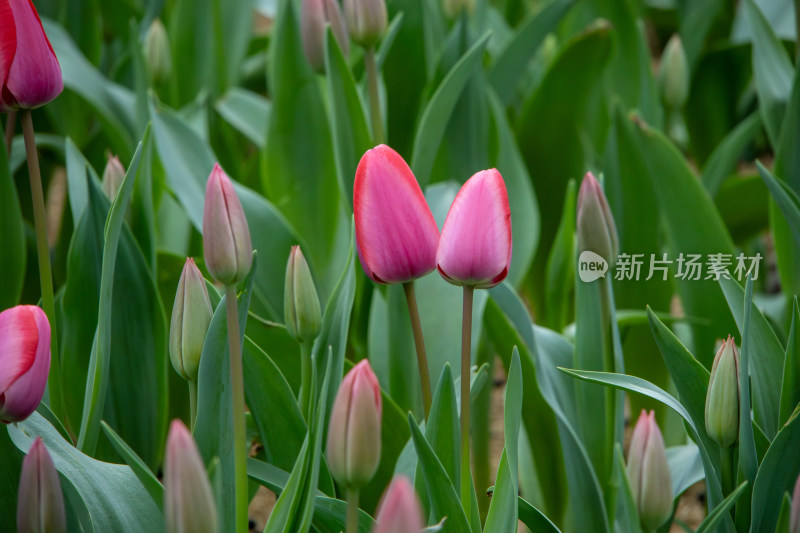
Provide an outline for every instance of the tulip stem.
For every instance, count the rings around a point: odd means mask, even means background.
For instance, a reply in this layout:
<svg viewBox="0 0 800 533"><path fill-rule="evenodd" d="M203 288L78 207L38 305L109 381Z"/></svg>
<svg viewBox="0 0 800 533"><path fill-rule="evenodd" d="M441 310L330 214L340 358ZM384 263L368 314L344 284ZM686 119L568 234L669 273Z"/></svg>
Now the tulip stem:
<svg viewBox="0 0 800 533"><path fill-rule="evenodd" d="M190 410L190 427L192 432L194 432L197 414L197 406L198 384L196 380L194 381L188 381L189 392Z"/></svg>
<svg viewBox="0 0 800 533"><path fill-rule="evenodd" d="M359 494L358 489L347 489L347 503L346 526L346 533L358 533L358 516Z"/></svg>
<svg viewBox="0 0 800 533"><path fill-rule="evenodd" d="M306 341L301 341L300 345L301 351L301 379L300 402L300 410L310 428L311 422L312 388L312 356L311 343Z"/></svg>
<svg viewBox="0 0 800 533"><path fill-rule="evenodd" d="M721 459L720 463L721 475L721 482L723 493L723 497L727 497L735 488L735 471L736 471L734 463L735 456L733 446L725 446L720 447Z"/></svg>
<svg viewBox="0 0 800 533"><path fill-rule="evenodd" d="M461 469L460 492L462 504L467 519L471 522L471 501L472 491L470 447L470 382L472 317L474 286L463 286L462 341L460 385L461 397L460 427L461 431Z"/></svg>
<svg viewBox="0 0 800 533"><path fill-rule="evenodd" d="M235 483L235 506L236 533L245 533L248 529L248 485L246 465L246 451L244 401L244 392L242 368L242 358L238 314L238 304L235 287L230 285L225 288L228 336L230 357L230 367L232 383Z"/></svg>
<svg viewBox="0 0 800 533"><path fill-rule="evenodd" d="M424 339L414 290L413 281L403 283L404 290L413 332L419 370L423 401L425 419L427 420L430 410L432 401L431 384L428 362L424 343Z"/></svg>
<svg viewBox="0 0 800 533"><path fill-rule="evenodd" d="M42 183L31 114L31 110L24 110L21 115L21 119L29 171L37 246L38 261L43 308L49 320L51 332L51 359L48 383L51 410L63 422L67 423L63 407L60 366L60 359L57 342L57 333L54 297L47 232L46 215Z"/></svg>
<svg viewBox="0 0 800 533"><path fill-rule="evenodd" d="M16 120L17 110L12 110L8 112L5 127L5 141L7 153L9 157L11 152Z"/></svg>
<svg viewBox="0 0 800 533"><path fill-rule="evenodd" d="M385 140L382 120L379 94L377 66L375 56L375 51L374 46L365 49L364 61L366 70L370 104L370 111L373 134L373 140L375 145L383 144Z"/></svg>

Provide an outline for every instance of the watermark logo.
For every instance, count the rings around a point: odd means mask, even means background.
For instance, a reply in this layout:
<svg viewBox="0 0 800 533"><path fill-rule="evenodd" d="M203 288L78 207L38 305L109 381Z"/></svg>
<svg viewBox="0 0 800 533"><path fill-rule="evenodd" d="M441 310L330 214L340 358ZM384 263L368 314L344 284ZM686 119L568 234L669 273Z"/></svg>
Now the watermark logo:
<svg viewBox="0 0 800 533"><path fill-rule="evenodd" d="M586 250L580 254L578 264L578 274L581 281L586 282L591 282L600 278L604 278L609 268L608 263L603 257L591 251Z"/></svg>

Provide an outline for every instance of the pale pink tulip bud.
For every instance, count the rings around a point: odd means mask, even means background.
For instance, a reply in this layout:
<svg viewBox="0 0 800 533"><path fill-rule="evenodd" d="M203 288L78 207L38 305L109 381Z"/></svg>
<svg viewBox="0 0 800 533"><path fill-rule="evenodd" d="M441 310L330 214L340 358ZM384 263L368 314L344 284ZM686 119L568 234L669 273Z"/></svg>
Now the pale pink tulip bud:
<svg viewBox="0 0 800 533"><path fill-rule="evenodd" d="M508 274L512 250L511 216L505 183L500 173L495 168L476 173L463 185L452 204L444 224L437 253L437 267L444 279L452 284L470 286L477 288L490 288L502 282Z"/></svg>
<svg viewBox="0 0 800 533"><path fill-rule="evenodd" d="M628 454L627 474L642 527L646 531L653 531L668 519L672 511L673 500L671 478L663 438L655 419L654 411L647 413L643 410L635 426Z"/></svg>
<svg viewBox="0 0 800 533"><path fill-rule="evenodd" d="M800 474L796 481L792 495L792 498L790 510L790 524L789 533L800 533Z"/></svg>
<svg viewBox="0 0 800 533"><path fill-rule="evenodd" d="M337 0L302 0L301 9L301 33L304 53L309 63L316 72L323 73L325 69L325 49L326 27L329 23L334 36L345 57L349 55L349 41L343 17Z"/></svg>
<svg viewBox="0 0 800 533"><path fill-rule="evenodd" d="M732 337L728 336L716 353L713 364L708 387L705 408L705 424L708 435L723 448L733 445L738 439L740 394L739 381L739 353Z"/></svg>
<svg viewBox="0 0 800 533"><path fill-rule="evenodd" d="M616 226L605 196L599 183L590 171L585 176L580 187L577 204L577 229L579 252L591 251L599 255L611 264L616 261L619 248Z"/></svg>
<svg viewBox="0 0 800 533"><path fill-rule="evenodd" d="M37 12L31 0L1 0L0 5L0 113L17 108L30 109L44 105L59 95L64 88L60 66L50 43L44 31Z"/></svg>
<svg viewBox="0 0 800 533"><path fill-rule="evenodd" d="M438 227L417 181L407 164L397 152L385 145L380 145L364 153L358 166L354 184L354 214L358 254L365 273L376 282L387 284L408 282L430 273L436 267L436 251L439 238Z"/></svg>
<svg viewBox="0 0 800 533"><path fill-rule="evenodd" d="M203 219L203 243L206 266L213 279L225 285L234 285L243 280L249 273L252 265L252 243L246 218L237 194L230 179L218 164L215 164L207 183Z"/></svg>
<svg viewBox="0 0 800 533"><path fill-rule="evenodd" d="M373 47L380 39L386 30L388 23L388 18L385 0L344 0L344 6L345 18L350 36L355 43L367 49Z"/></svg>
<svg viewBox="0 0 800 533"><path fill-rule="evenodd" d="M328 464L333 477L344 486L353 489L358 489L364 485L374 476L380 460L381 452L381 427L382 405L381 393L378 381L367 360L362 360L344 378L338 391L332 408L327 445Z"/></svg>
<svg viewBox="0 0 800 533"><path fill-rule="evenodd" d="M200 360L206 335L213 315L213 311L204 278L192 259L187 257L178 285L171 318L169 342L169 349L171 361L177 373L184 379L188 381L197 381Z"/></svg>
<svg viewBox="0 0 800 533"><path fill-rule="evenodd" d="M50 335L50 324L43 310L37 306L21 305L6 310L0 313L0 421L7 423L24 420L37 408L43 396L49 372L51 356Z"/></svg>
<svg viewBox="0 0 800 533"><path fill-rule="evenodd" d="M424 527L424 522L422 508L419 500L410 481L404 476L396 476L384 493L379 504L376 524L373 528L372 533L419 533Z"/></svg>
<svg viewBox="0 0 800 533"><path fill-rule="evenodd" d="M109 200L113 201L125 177L126 173L125 169L117 156L110 156L103 172L101 185L104 191Z"/></svg>
<svg viewBox="0 0 800 533"><path fill-rule="evenodd" d="M176 419L172 421L167 441L164 471L164 513L167 533L183 533L196 532L209 533L218 531L216 507L207 475L196 445L189 431L181 421Z"/></svg>
<svg viewBox="0 0 800 533"><path fill-rule="evenodd" d="M19 533L60 533L66 530L66 516L63 495L59 478L51 457L40 437L36 437L28 453L23 460L18 495L17 520L17 528Z"/></svg>

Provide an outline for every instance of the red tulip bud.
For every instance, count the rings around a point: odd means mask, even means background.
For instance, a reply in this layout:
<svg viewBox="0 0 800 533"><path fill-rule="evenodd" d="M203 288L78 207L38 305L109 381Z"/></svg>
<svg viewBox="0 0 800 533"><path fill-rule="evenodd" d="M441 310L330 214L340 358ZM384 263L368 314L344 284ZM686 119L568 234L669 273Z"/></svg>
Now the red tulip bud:
<svg viewBox="0 0 800 533"><path fill-rule="evenodd" d="M423 512L418 498L409 480L403 476L396 476L383 495L379 504L376 524L373 528L372 533L419 533L424 526Z"/></svg>
<svg viewBox="0 0 800 533"><path fill-rule="evenodd" d="M61 71L57 58L44 31L37 12L31 0L0 0L0 113L17 108L31 109L41 106L57 97L63 89L63 83Z"/></svg>
<svg viewBox="0 0 800 533"><path fill-rule="evenodd" d="M44 393L50 366L50 327L49 322L43 310L37 306L21 305L6 310L0 313L0 421L7 423L20 421L26 418L38 407Z"/></svg>
<svg viewBox="0 0 800 533"><path fill-rule="evenodd" d="M444 224L437 253L437 266L443 278L454 285L469 285L479 288L489 288L498 284L507 276L512 250L511 216L505 183L500 173L494 169L477 172L463 185L452 204Z"/></svg>
<svg viewBox="0 0 800 533"><path fill-rule="evenodd" d="M59 477L52 460L45 446L40 437L36 437L27 455L23 460L18 494L17 525L19 533L60 533L66 530L66 519L64 501Z"/></svg>

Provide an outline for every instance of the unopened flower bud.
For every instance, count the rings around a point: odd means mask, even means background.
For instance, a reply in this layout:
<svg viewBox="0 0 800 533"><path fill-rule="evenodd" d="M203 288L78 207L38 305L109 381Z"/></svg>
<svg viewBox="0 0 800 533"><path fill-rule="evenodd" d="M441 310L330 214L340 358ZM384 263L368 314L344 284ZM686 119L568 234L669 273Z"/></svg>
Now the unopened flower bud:
<svg viewBox="0 0 800 533"><path fill-rule="evenodd" d="M205 262L209 272L215 280L225 285L235 285L244 279L249 273L252 266L252 243L246 218L237 194L230 179L218 164L215 164L207 183L203 219L203 241Z"/></svg>
<svg viewBox="0 0 800 533"><path fill-rule="evenodd" d="M627 474L643 531L654 531L671 516L673 502L671 478L663 438L655 419L654 411L647 413L643 410L635 426L628 454Z"/></svg>
<svg viewBox="0 0 800 533"><path fill-rule="evenodd" d="M800 475L798 475L792 495L792 498L790 510L790 524L789 533L800 533Z"/></svg>
<svg viewBox="0 0 800 533"><path fill-rule="evenodd" d="M396 476L384 493L379 504L376 524L373 528L372 533L419 533L424 527L423 510L411 482L404 476Z"/></svg>
<svg viewBox="0 0 800 533"><path fill-rule="evenodd" d="M381 452L381 426L382 404L381 393L378 381L367 360L362 360L344 378L338 391L332 408L326 454L331 473L338 482L350 489L358 489L364 485L374 476L380 460Z"/></svg>
<svg viewBox="0 0 800 533"><path fill-rule="evenodd" d="M372 48L379 40L386 30L388 23L388 18L385 0L344 0L344 12L348 30L353 41L366 49Z"/></svg>
<svg viewBox="0 0 800 533"><path fill-rule="evenodd" d="M287 265L285 282L284 305L285 323L290 336L301 342L313 341L319 333L321 325L321 307L313 280L306 260L299 246L293 246L291 250Z"/></svg>
<svg viewBox="0 0 800 533"><path fill-rule="evenodd" d="M190 532L211 533L218 531L216 507L207 475L196 445L189 431L181 421L176 419L172 421L167 441L164 470L164 513L167 533L186 533Z"/></svg>
<svg viewBox="0 0 800 533"><path fill-rule="evenodd" d="M60 533L66 530L66 519L64 501L59 477L49 453L40 437L36 437L28 453L23 460L18 495L17 520L17 528L20 533Z"/></svg>
<svg viewBox="0 0 800 533"><path fill-rule="evenodd" d="M739 353L733 339L729 336L722 344L715 355L708 387L705 408L705 420L706 430L709 436L722 447L732 446L738 439L739 425L739 404L740 400L739 379Z"/></svg>
<svg viewBox="0 0 800 533"><path fill-rule="evenodd" d="M662 54L658 75L658 82L664 102L671 108L677 110L683 108L688 97L689 91L689 70L688 61L680 38L676 33L669 40Z"/></svg>
<svg viewBox="0 0 800 533"><path fill-rule="evenodd" d="M349 56L349 41L343 17L337 0L302 0L301 9L301 33L304 52L309 63L316 72L323 73L325 69L325 53L326 25L330 24L334 36L345 57Z"/></svg>
<svg viewBox="0 0 800 533"><path fill-rule="evenodd" d="M198 376L199 364L206 335L213 315L213 311L204 278L192 258L187 258L179 282L173 307L170 326L169 347L170 357L174 368L181 377L188 381L196 381Z"/></svg>
<svg viewBox="0 0 800 533"><path fill-rule="evenodd" d="M102 179L102 187L109 200L113 201L125 177L126 172L118 157L116 156L110 156L103 172Z"/></svg>
<svg viewBox="0 0 800 533"><path fill-rule="evenodd" d="M160 19L156 18L151 24L145 37L144 44L144 57L153 82L157 84L162 82L169 78L172 68L172 62L169 38L166 29Z"/></svg>
<svg viewBox="0 0 800 533"><path fill-rule="evenodd" d="M475 0L443 0L443 8L446 16L452 19L458 17L462 11L466 11L467 14L472 14L475 7Z"/></svg>
<svg viewBox="0 0 800 533"><path fill-rule="evenodd" d="M591 251L601 256L611 265L617 258L619 247L616 226L605 196L600 185L591 172L585 175L580 188L577 203L577 231L579 252Z"/></svg>

